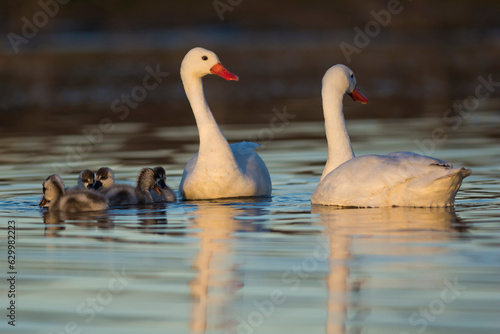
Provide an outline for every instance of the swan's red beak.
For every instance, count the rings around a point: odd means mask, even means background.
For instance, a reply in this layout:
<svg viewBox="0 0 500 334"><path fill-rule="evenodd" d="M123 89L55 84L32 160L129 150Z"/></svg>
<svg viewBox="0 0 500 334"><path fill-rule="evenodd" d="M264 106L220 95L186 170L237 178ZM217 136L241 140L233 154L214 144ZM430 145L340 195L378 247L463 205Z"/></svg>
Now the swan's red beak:
<svg viewBox="0 0 500 334"><path fill-rule="evenodd" d="M366 104L368 100L360 91L356 85L352 93L348 94L353 100L357 102L361 102L362 104Z"/></svg>
<svg viewBox="0 0 500 334"><path fill-rule="evenodd" d="M238 81L239 79L240 78L236 75L230 72L225 68L223 67L221 63L217 63L217 64L213 66L210 70L211 73L219 76L225 79L226 80L231 80Z"/></svg>

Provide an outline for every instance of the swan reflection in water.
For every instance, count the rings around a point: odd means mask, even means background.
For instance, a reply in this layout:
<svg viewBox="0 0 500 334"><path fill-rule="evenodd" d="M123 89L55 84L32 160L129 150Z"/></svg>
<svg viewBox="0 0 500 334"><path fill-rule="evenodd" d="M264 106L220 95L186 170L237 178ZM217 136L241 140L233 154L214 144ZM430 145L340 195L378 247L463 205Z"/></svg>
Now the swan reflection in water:
<svg viewBox="0 0 500 334"><path fill-rule="evenodd" d="M319 224L325 227L322 233L329 248L328 274L326 278L327 296L327 310L326 333L331 334L346 333L346 324L349 322L361 327L362 322L370 312L369 303L363 301L360 293L373 283L367 273L370 269L359 269L353 265L354 257L380 255L389 256L428 255L436 255L444 251L436 243L450 239L453 230L461 230L463 227L456 215L453 208L410 208L398 207L394 208L348 209L341 209L325 206L313 205L311 213L319 215ZM419 270L431 269L432 264L427 268L419 266ZM355 247L357 241L361 241L359 247ZM411 246L415 243L419 243L419 247ZM392 248L386 245L392 243ZM370 253L363 255L363 251Z"/></svg>
<svg viewBox="0 0 500 334"><path fill-rule="evenodd" d="M325 283L326 308L325 332L329 334L347 333L346 326L360 328L371 311L371 301L366 299L372 289L388 284L372 272L376 270L413 273L405 269L401 272L401 266L416 266L417 262L406 263L408 258L439 255L447 250L439 244L446 244L450 239L464 236L454 232L468 229L457 217L453 209L405 208L337 209L326 206L312 206L311 213L315 216L320 227L319 238L322 245L322 258L328 257L324 279ZM154 214L146 210L135 210L139 223L127 224L135 220L126 209L121 216L116 210L111 217L102 214L77 220L45 212L46 236L64 236L60 231L67 224L103 229L116 227L139 230L144 233L179 235L196 238L198 249L192 261L194 277L189 283L189 290L192 300L189 324L191 333L203 333L211 331L234 332L238 329L237 300L245 287L241 251L242 239L237 236L239 232L254 232L260 228L269 227L269 204L260 200L254 202L208 201L190 202L185 213L188 223L176 228L169 227L165 215L168 209L162 208ZM445 272L435 271L435 263L427 261L418 261L418 270L424 272L433 270L432 279L447 278ZM405 282L401 277L391 278L400 280L398 284L407 284L406 292L415 289L409 276ZM390 261L379 264L371 261L379 255ZM388 295L387 299L405 297ZM266 229L266 233L282 233ZM314 232L313 238L318 238L318 232ZM304 259L312 254L303 254Z"/></svg>
<svg viewBox="0 0 500 334"><path fill-rule="evenodd" d="M255 229L255 217L264 216L267 210L263 207L255 207L255 202L266 205L266 200L253 200L249 199L246 203L233 203L229 200L222 200L206 202L196 202L197 208L189 219L194 223L190 227L199 240L200 250L194 259L192 265L196 272L196 277L189 283L191 296L194 300L191 314L190 333L202 333L216 329L222 332L233 332L238 325L231 315L230 309L236 299L236 293L244 286L242 278L238 272L240 265L235 255L237 242L234 235L238 231L249 231ZM244 216L250 217L247 221Z"/></svg>

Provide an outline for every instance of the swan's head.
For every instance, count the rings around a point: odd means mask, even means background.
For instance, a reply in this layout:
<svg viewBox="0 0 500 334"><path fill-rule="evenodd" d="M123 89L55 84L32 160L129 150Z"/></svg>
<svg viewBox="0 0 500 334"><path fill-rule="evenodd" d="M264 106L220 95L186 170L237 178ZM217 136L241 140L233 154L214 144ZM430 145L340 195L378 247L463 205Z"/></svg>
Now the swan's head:
<svg viewBox="0 0 500 334"><path fill-rule="evenodd" d="M144 190L148 191L152 188L156 193L161 194L161 191L158 186L155 173L152 168L143 168L139 173L137 179L137 187Z"/></svg>
<svg viewBox="0 0 500 334"><path fill-rule="evenodd" d="M330 90L340 90L343 94L347 94L355 101L365 104L368 100L360 91L357 86L356 78L352 70L346 66L341 64L337 64L330 68L325 74L323 78L323 89Z"/></svg>
<svg viewBox="0 0 500 334"><path fill-rule="evenodd" d="M94 189L104 188L105 189L111 187L114 183L114 174L112 170L110 168L106 167L102 167L97 171L96 176L96 180L94 185Z"/></svg>
<svg viewBox="0 0 500 334"><path fill-rule="evenodd" d="M213 74L217 75L227 80L233 80L237 81L240 79L236 75L230 72L222 66L216 54L209 50L199 47L197 47L190 50L183 59L181 66L181 77L188 75L198 77L202 77L206 75Z"/></svg>
<svg viewBox="0 0 500 334"><path fill-rule="evenodd" d="M157 168L156 166L153 170L155 174L155 178L159 187L162 188L166 188L166 173L163 167L159 166Z"/></svg>
<svg viewBox="0 0 500 334"><path fill-rule="evenodd" d="M48 205L50 206L50 203L57 201L60 197L64 195L64 184L62 180L59 175L53 174L48 177L43 184L43 195L40 203L39 204L40 207Z"/></svg>
<svg viewBox="0 0 500 334"><path fill-rule="evenodd" d="M90 170L89 169L85 169L79 174L78 181L78 188L85 189L93 189L94 185L95 177L94 173Z"/></svg>

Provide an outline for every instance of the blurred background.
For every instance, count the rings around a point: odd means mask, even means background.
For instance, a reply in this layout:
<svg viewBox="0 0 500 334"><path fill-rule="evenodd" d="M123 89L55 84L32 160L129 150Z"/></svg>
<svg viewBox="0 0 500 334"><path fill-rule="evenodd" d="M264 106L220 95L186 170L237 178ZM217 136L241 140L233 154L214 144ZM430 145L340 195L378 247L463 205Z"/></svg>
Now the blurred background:
<svg viewBox="0 0 500 334"><path fill-rule="evenodd" d="M431 116L441 117L454 103L474 94L479 75L500 82L500 2L493 0L408 0L398 1L259 0L154 1L150 0L35 0L12 1L0 0L0 25L3 35L0 51L0 127L2 135L17 134L75 133L88 124L96 124L105 117L115 122L140 122L155 126L194 125L194 119L183 90L179 75L179 67L184 54L193 47L201 46L215 51L226 68L240 76L240 82L228 82L213 76L204 80L208 102L219 124L268 123L273 116L272 110L286 107L296 121L319 121L323 119L320 94L322 76L329 67L342 62L355 70L359 86L370 101L366 106L349 102L345 118L391 118ZM112 102L142 85L148 66L170 74L122 119L112 109ZM494 92L478 109L500 110L499 92ZM346 57L340 46L351 45L354 51Z"/></svg>

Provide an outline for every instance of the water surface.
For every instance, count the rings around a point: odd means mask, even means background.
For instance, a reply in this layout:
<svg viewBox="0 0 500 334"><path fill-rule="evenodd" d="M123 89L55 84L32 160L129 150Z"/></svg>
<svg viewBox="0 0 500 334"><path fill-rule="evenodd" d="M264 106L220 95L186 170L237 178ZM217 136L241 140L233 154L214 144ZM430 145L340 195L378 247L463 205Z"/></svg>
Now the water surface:
<svg viewBox="0 0 500 334"><path fill-rule="evenodd" d="M455 208L435 209L418 208L340 209L310 206L310 197L319 179L326 157L326 144L322 122L293 122L265 139L260 154L269 167L273 182L273 195L271 199L195 201L110 209L107 213L67 216L43 212L38 207L43 179L57 170L69 185L75 184L78 172L84 168L112 167L118 180L132 184L139 169L145 166L163 165L167 171L169 185L177 189L184 165L197 149L197 133L194 127L152 127L142 123L121 123L98 144L84 147L82 134L37 137L13 136L0 139L0 210L2 234L7 235L7 220L16 220L17 319L15 328L8 326L5 315L0 323L1 331L11 333L299 333L406 333L500 333L500 180L500 159L497 112L476 113L457 129L445 128L447 139L438 143L431 141L433 128L443 127L441 119L427 118L400 120L347 120L356 154L409 150L434 156L473 169L473 175L466 179L458 195ZM251 126L226 126L222 129L230 141L256 139L268 124ZM0 265L4 280L7 270L7 240L5 236L1 241ZM70 157L80 146L91 150L86 154ZM2 289L2 309L7 305L6 290Z"/></svg>

